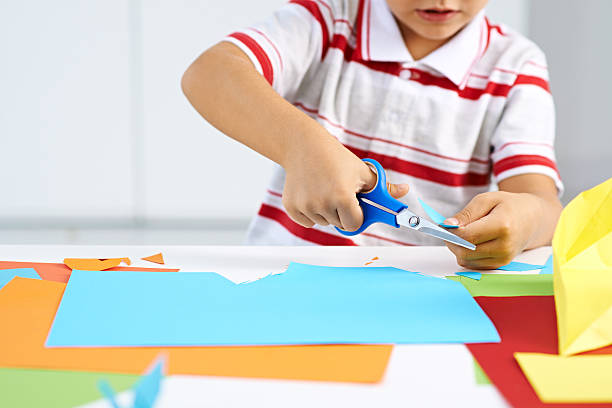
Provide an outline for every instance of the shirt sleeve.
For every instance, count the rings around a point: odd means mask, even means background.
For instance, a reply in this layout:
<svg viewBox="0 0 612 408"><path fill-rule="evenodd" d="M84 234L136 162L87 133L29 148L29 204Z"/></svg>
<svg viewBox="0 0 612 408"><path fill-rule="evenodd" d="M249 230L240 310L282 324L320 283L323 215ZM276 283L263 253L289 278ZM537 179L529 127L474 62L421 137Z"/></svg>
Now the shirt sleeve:
<svg viewBox="0 0 612 408"><path fill-rule="evenodd" d="M323 2L308 0L292 0L277 11L266 21L246 29L235 32L227 36L224 40L232 43L240 48L249 58L257 70L280 95L288 99L295 93L310 67L325 56L333 24L333 20L328 9L322 6Z"/></svg>
<svg viewBox="0 0 612 408"><path fill-rule="evenodd" d="M541 52L533 58L525 62L516 77L508 96L502 117L495 130L491 140L492 150L491 157L494 178L496 183L513 176L532 173L547 175L553 179L561 196L563 189L563 185L557 168L554 150L555 126L555 108L548 82L548 72L544 55Z"/></svg>

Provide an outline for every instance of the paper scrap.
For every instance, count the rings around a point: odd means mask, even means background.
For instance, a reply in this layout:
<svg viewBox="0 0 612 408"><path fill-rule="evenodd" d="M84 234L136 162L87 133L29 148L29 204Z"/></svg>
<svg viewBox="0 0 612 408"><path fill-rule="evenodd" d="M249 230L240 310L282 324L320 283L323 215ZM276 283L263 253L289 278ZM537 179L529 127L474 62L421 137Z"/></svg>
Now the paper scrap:
<svg viewBox="0 0 612 408"><path fill-rule="evenodd" d="M553 284L551 275L529 274L482 274L480 282L478 281L460 276L448 276L445 278L462 283L473 297L480 296L498 297L513 296L548 296L553 295Z"/></svg>
<svg viewBox="0 0 612 408"><path fill-rule="evenodd" d="M475 280L481 280L482 274L483 273L471 271L463 271L461 272L457 272L454 274L461 276L462 276Z"/></svg>
<svg viewBox="0 0 612 408"><path fill-rule="evenodd" d="M98 393L96 389L96 381L102 374L112 386L119 391L127 390L138 380L139 376L134 375L77 371L38 370L15 368L0 368L0 407L29 407L62 408L78 406L98 398Z"/></svg>
<svg viewBox="0 0 612 408"><path fill-rule="evenodd" d="M544 265L544 267L540 270L540 274L552 274L553 272L553 262L552 255L549 257Z"/></svg>
<svg viewBox="0 0 612 408"><path fill-rule="evenodd" d="M450 229L458 228L458 225L448 225L443 222L447 219L436 211L422 200L423 199L418 198L418 200L424 210L432 221L442 227Z"/></svg>
<svg viewBox="0 0 612 408"><path fill-rule="evenodd" d="M522 407L541 407L554 408L541 402L520 369L514 358L514 352L557 353L557 326L553 296L524 296L520 297L477 297L476 300L490 317L499 331L503 342L494 344L466 344L469 349L489 378L506 399L511 406ZM612 353L612 347L596 351L598 353ZM568 405L563 408L576 407L584 405ZM537 276L551 276L549 275L533 275ZM612 407L609 403L606 407Z"/></svg>
<svg viewBox="0 0 612 408"><path fill-rule="evenodd" d="M175 346L220 345L358 344L498 342L499 338L494 326L461 284L447 280L427 277L390 267L327 267L292 263L286 272L266 277L251 283L238 285L215 273L150 273L74 271L64 294L46 343L47 347L86 346Z"/></svg>
<svg viewBox="0 0 612 408"><path fill-rule="evenodd" d="M476 359L473 359L474 367L474 374L477 386L478 385L490 385L491 383L490 379L488 377L482 368L478 363Z"/></svg>
<svg viewBox="0 0 612 408"><path fill-rule="evenodd" d="M501 267L497 268L498 270L511 271L528 271L540 269L544 268L544 265L538 265L513 261L513 262L510 263Z"/></svg>
<svg viewBox="0 0 612 408"><path fill-rule="evenodd" d="M570 355L612 344L612 266L612 178L598 186L579 195L568 204L562 212L553 239L554 286L557 305L557 316L559 323L559 354Z"/></svg>
<svg viewBox="0 0 612 408"><path fill-rule="evenodd" d="M43 280L49 280L63 283L67 283L71 273L71 269L63 263L28 262L12 261L0 261L0 270L16 268L33 268ZM179 269L157 268L125 267L115 267L108 270L117 271L126 271L173 272L179 271Z"/></svg>
<svg viewBox="0 0 612 408"><path fill-rule="evenodd" d="M68 267L73 270L78 269L78 270L97 271L106 270L118 266L122 261L128 265L132 264L129 258L92 259L86 258L65 258L63 262Z"/></svg>
<svg viewBox="0 0 612 408"><path fill-rule="evenodd" d="M162 379L164 375L165 363L165 358L160 358L156 364L141 378L133 388L133 408L152 408L158 396ZM114 408L120 408L115 399L115 393L111 385L104 378L98 382L98 387L101 393Z"/></svg>
<svg viewBox="0 0 612 408"><path fill-rule="evenodd" d="M163 349L151 347L135 348L45 348L44 343L66 285L49 281L27 279L16 277L0 291L0 327L2 331L0 338L0 366L13 367L75 370L140 374L161 351L168 353L168 374L199 375L345 382L374 383L381 380L391 355L392 345L332 345L265 347L187 347Z"/></svg>
<svg viewBox="0 0 612 408"><path fill-rule="evenodd" d="M19 268L13 269L0 270L0 290L9 282L15 277L18 276L24 278L40 279L40 277L36 271L32 268Z"/></svg>
<svg viewBox="0 0 612 408"><path fill-rule="evenodd" d="M612 355L563 356L537 353L515 353L515 358L541 400L547 403L602 403L607 402L612 403Z"/></svg>
<svg viewBox="0 0 612 408"><path fill-rule="evenodd" d="M143 260L159 264L164 264L164 261L162 253L158 253L150 256L141 258Z"/></svg>

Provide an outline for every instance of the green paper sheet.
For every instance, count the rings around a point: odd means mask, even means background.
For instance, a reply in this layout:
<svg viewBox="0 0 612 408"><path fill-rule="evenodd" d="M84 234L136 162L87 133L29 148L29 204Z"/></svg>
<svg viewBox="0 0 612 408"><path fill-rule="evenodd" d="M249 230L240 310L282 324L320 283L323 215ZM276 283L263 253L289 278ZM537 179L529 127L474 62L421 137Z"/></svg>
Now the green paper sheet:
<svg viewBox="0 0 612 408"><path fill-rule="evenodd" d="M448 276L445 278L460 282L474 297L479 296L501 297L518 296L548 296L553 295L552 275L540 274L521 274L489 274L483 273L480 281L460 276Z"/></svg>
<svg viewBox="0 0 612 408"><path fill-rule="evenodd" d="M476 359L473 359L474 365L474 372L476 383L476 384L481 385L490 385L491 383L490 379L488 377L484 371L478 363Z"/></svg>
<svg viewBox="0 0 612 408"><path fill-rule="evenodd" d="M33 407L56 408L69 408L99 399L100 395L97 386L97 381L102 378L108 380L116 391L124 391L130 388L141 376L135 375L100 373L96 372L66 371L18 369L0 368L0 407Z"/></svg>

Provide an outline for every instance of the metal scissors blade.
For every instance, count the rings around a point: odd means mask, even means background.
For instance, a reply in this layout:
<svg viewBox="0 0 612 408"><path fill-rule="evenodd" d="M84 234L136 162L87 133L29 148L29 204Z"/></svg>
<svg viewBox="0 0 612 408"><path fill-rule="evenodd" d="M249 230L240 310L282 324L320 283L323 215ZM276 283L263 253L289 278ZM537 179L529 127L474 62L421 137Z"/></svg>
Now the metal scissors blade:
<svg viewBox="0 0 612 408"><path fill-rule="evenodd" d="M477 249L475 245L444 229L426 219L417 215L407 209L403 209L396 217L397 221L400 225L443 240L471 250Z"/></svg>

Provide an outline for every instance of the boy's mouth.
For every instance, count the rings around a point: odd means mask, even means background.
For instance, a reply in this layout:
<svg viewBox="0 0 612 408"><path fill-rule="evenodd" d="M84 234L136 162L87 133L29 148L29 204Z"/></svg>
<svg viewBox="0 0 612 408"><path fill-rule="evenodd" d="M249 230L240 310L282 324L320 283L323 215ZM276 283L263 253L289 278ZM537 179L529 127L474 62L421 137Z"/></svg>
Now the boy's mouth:
<svg viewBox="0 0 612 408"><path fill-rule="evenodd" d="M418 16L425 20L429 22L445 22L449 20L456 15L460 11L448 9L417 9L416 12Z"/></svg>

